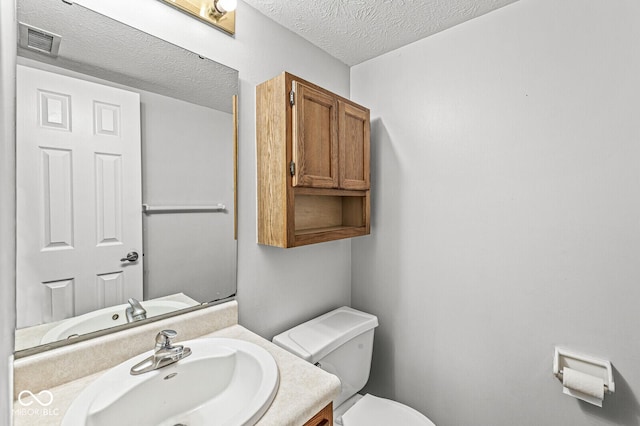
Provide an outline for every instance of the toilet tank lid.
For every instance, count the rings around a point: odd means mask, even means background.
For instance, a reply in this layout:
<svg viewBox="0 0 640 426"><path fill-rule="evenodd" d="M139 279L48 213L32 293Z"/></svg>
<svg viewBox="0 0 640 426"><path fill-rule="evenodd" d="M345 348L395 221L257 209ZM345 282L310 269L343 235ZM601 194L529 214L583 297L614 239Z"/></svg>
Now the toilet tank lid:
<svg viewBox="0 0 640 426"><path fill-rule="evenodd" d="M278 335L273 338L274 343L310 362L315 363L346 342L355 337L378 326L378 321L376 316L344 306L301 324Z"/></svg>

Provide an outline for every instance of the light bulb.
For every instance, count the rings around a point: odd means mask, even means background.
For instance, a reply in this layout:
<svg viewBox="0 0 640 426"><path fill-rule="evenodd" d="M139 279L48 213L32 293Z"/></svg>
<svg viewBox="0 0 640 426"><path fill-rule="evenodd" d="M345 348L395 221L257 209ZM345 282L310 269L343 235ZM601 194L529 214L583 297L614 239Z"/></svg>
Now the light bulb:
<svg viewBox="0 0 640 426"><path fill-rule="evenodd" d="M215 8L219 10L222 13L226 13L231 12L235 10L237 6L237 0L217 0L215 3Z"/></svg>

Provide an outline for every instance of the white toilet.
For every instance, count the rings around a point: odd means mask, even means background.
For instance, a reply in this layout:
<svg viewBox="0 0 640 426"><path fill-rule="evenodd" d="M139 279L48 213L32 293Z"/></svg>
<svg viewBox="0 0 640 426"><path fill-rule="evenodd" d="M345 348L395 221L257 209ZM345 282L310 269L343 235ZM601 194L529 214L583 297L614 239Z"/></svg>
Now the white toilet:
<svg viewBox="0 0 640 426"><path fill-rule="evenodd" d="M373 346L374 328L378 326L377 317L348 307L341 307L286 331L274 337L273 342L279 346L337 376L341 382L341 392L334 402L334 424L345 426L378 426L398 425L409 426L436 426L429 419L417 411L401 403L367 394L363 396L357 393L367 383L369 376Z"/></svg>

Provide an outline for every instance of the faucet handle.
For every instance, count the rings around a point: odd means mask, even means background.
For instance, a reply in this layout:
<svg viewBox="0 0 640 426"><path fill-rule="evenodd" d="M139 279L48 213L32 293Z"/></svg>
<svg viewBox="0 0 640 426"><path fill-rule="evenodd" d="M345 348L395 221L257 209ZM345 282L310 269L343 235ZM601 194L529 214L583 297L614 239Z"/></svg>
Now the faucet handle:
<svg viewBox="0 0 640 426"><path fill-rule="evenodd" d="M156 337L156 344L155 346L156 350L167 348L172 348L172 341L177 335L177 331L168 329L167 330L163 330L158 333Z"/></svg>

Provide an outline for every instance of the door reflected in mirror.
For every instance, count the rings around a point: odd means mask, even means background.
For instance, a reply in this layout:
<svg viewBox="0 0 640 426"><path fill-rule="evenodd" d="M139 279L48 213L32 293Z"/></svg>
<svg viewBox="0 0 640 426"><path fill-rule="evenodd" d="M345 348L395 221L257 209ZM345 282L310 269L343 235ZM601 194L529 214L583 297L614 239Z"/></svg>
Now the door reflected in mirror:
<svg viewBox="0 0 640 426"><path fill-rule="evenodd" d="M18 19L20 26L17 79L17 312L16 351L37 347L28 353L54 347L94 332L144 321L233 297L236 291L235 186L233 97L238 93L238 72L76 4L18 0ZM33 44L33 40L46 40L49 44ZM57 52L47 53L49 46L56 46Z"/></svg>

